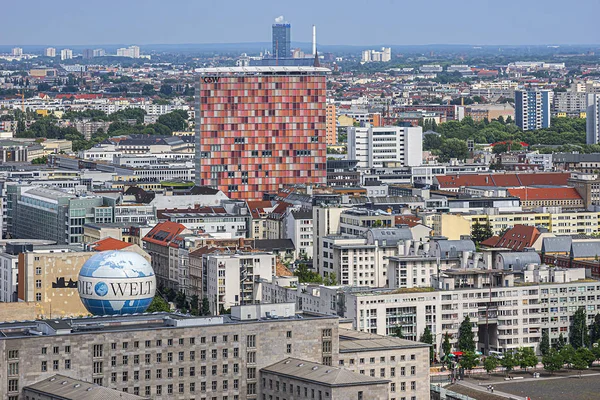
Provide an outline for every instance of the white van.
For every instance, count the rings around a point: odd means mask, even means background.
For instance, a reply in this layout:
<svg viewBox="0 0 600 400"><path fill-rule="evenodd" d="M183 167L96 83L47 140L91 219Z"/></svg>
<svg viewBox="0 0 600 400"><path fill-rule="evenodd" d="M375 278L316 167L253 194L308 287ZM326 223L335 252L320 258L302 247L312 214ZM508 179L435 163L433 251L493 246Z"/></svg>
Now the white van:
<svg viewBox="0 0 600 400"><path fill-rule="evenodd" d="M502 352L494 351L489 351L488 354L488 356L491 356L496 358L500 360L503 359L503 354Z"/></svg>

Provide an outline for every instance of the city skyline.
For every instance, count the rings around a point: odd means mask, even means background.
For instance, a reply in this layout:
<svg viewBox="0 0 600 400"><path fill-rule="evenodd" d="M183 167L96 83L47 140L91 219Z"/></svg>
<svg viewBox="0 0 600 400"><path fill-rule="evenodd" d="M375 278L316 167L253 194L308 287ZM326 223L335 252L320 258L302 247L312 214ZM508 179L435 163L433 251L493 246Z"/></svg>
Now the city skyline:
<svg viewBox="0 0 600 400"><path fill-rule="evenodd" d="M156 0L144 2L144 7L139 7L140 2L119 2L108 0L101 8L94 5L66 0L58 8L31 7L26 9L22 4L10 3L4 6L5 30L0 45L26 46L31 45L94 45L118 43L135 43L140 45L163 44L188 44L266 42L270 37L271 25L280 14L292 25L292 42L311 42L311 25L318 25L318 44L367 46L376 44L395 45L461 44L486 45L508 45L577 44L593 42L599 32L593 16L600 12L600 4L582 0L576 0L570 5L586 12L565 14L554 0L541 11L538 2L510 0L501 4L482 4L467 0L460 9L439 0L432 1L425 14L419 4L390 0L379 6L358 2L331 2L325 3L308 0L301 8L294 5L267 0L250 3L242 2L228 3L227 8L216 2L208 5L187 1L181 2L176 9ZM28 22L37 29L24 29L19 16L27 12ZM519 13L510 12L518 7ZM493 28L481 29L482 25Z"/></svg>

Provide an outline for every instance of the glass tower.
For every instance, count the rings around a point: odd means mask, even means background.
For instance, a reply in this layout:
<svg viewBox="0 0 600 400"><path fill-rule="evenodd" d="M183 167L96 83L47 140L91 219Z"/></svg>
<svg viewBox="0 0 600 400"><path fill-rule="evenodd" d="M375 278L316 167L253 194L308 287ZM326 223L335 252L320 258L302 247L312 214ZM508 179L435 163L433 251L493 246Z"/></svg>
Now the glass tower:
<svg viewBox="0 0 600 400"><path fill-rule="evenodd" d="M291 24L273 24L272 29L272 51L273 57L278 59L291 57Z"/></svg>

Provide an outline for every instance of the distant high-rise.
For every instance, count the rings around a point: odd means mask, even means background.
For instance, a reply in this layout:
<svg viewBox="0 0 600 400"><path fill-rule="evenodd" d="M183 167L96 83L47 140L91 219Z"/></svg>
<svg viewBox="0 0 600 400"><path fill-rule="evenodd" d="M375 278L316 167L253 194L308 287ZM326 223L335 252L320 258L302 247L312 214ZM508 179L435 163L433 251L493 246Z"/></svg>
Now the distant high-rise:
<svg viewBox="0 0 600 400"><path fill-rule="evenodd" d="M140 48L137 46L131 46L127 48L121 48L117 49L117 56L121 57L140 58Z"/></svg>
<svg viewBox="0 0 600 400"><path fill-rule="evenodd" d="M517 90L515 93L515 122L518 127L525 131L546 128L550 127L550 119L551 115L550 106L552 102L552 92L548 91L538 91L528 90L530 91Z"/></svg>
<svg viewBox="0 0 600 400"><path fill-rule="evenodd" d="M94 49L93 52L93 57L102 57L106 55L106 53L104 49Z"/></svg>
<svg viewBox="0 0 600 400"><path fill-rule="evenodd" d="M61 56L61 60L73 59L73 53L71 49L62 49L60 54Z"/></svg>
<svg viewBox="0 0 600 400"><path fill-rule="evenodd" d="M586 127L586 144L600 144L600 94L588 94L587 97Z"/></svg>
<svg viewBox="0 0 600 400"><path fill-rule="evenodd" d="M274 58L289 58L291 55L291 25L287 23L276 23L272 25L272 53Z"/></svg>
<svg viewBox="0 0 600 400"><path fill-rule="evenodd" d="M21 48L16 47L12 49L12 55L15 56L22 56L23 52L23 49Z"/></svg>
<svg viewBox="0 0 600 400"><path fill-rule="evenodd" d="M260 200L265 192L275 192L284 186L296 184L325 184L326 180L326 77L327 69L310 67L238 67L201 69L197 88L196 109L196 179L198 184L217 188L233 199Z"/></svg>
<svg viewBox="0 0 600 400"><path fill-rule="evenodd" d="M82 53L83 60L84 59L90 59L94 57L94 51L91 49L84 49Z"/></svg>
<svg viewBox="0 0 600 400"><path fill-rule="evenodd" d="M51 47L45 49L45 53L44 53L46 57L56 57L56 49Z"/></svg>

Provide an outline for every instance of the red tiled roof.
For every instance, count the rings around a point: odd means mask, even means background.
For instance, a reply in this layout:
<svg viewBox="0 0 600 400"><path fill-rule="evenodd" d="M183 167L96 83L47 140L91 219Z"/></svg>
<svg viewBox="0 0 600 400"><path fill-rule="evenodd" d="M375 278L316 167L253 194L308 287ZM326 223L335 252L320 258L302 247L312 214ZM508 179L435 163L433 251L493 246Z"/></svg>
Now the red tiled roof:
<svg viewBox="0 0 600 400"><path fill-rule="evenodd" d="M264 208L269 208L273 207L271 201L247 201L247 205L251 213L253 218L260 218L260 214L265 213Z"/></svg>
<svg viewBox="0 0 600 400"><path fill-rule="evenodd" d="M488 247L496 247L496 246L500 239L501 238L495 235L481 242L481 245Z"/></svg>
<svg viewBox="0 0 600 400"><path fill-rule="evenodd" d="M417 225L421 224L421 220L418 217L410 215L399 215L395 216L395 223L396 225L401 224L407 225L411 228Z"/></svg>
<svg viewBox="0 0 600 400"><path fill-rule="evenodd" d="M102 251L113 250L120 250L131 246L132 244L115 239L111 237L107 237L109 238L102 239L90 244L90 248L94 251L98 251L98 252Z"/></svg>
<svg viewBox="0 0 600 400"><path fill-rule="evenodd" d="M493 247L500 248L509 248L515 251L523 251L527 247L531 247L540 235L539 231L536 227L517 224L506 232Z"/></svg>
<svg viewBox="0 0 600 400"><path fill-rule="evenodd" d="M566 186L570 173L519 173L497 174L478 174L456 175L437 175L435 177L441 189L477 186L515 187L542 185Z"/></svg>
<svg viewBox="0 0 600 400"><path fill-rule="evenodd" d="M157 224L143 239L143 241L160 245L164 246L168 246L169 242L187 228L184 225L177 223L169 221L165 221Z"/></svg>
<svg viewBox="0 0 600 400"><path fill-rule="evenodd" d="M523 201L548 200L581 200L581 197L575 188L567 187L560 187L556 188L531 188L509 189L508 192L513 196L519 197Z"/></svg>

